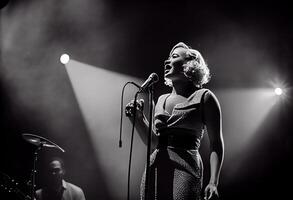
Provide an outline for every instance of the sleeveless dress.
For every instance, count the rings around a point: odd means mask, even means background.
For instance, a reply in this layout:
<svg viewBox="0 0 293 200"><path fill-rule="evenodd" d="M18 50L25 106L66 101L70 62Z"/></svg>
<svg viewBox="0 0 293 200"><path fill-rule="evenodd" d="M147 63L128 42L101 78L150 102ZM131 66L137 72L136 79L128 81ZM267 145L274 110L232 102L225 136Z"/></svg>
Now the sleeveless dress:
<svg viewBox="0 0 293 200"><path fill-rule="evenodd" d="M148 194L148 200L201 200L201 194L203 174L203 165L200 155L198 151L203 134L204 126L202 116L202 98L208 90L206 89L201 89L196 91L183 102L175 105L171 114L166 111L165 106L166 100L170 94L165 94L159 97L158 101L155 108L154 119L154 125L159 139L159 143L157 147L150 157L150 172ZM140 192L142 200L145 200L145 172L144 172L141 183Z"/></svg>

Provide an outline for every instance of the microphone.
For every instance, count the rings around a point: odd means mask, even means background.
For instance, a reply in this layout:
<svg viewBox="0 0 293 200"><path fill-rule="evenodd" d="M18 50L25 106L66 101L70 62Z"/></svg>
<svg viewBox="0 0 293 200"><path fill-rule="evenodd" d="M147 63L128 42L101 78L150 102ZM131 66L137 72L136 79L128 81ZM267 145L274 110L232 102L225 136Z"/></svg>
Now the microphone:
<svg viewBox="0 0 293 200"><path fill-rule="evenodd" d="M157 74L156 73L152 73L148 78L140 87L139 92L143 92L144 91L148 88L155 83L159 81L159 78Z"/></svg>

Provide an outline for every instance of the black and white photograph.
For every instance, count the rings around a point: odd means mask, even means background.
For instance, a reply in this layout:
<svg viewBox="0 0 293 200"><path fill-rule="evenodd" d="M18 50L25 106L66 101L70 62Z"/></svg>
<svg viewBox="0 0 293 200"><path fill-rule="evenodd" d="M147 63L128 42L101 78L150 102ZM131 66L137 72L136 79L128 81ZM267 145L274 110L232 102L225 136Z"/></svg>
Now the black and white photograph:
<svg viewBox="0 0 293 200"><path fill-rule="evenodd" d="M293 13L290 1L241 0L237 1L169 0L0 0L0 151L0 200L7 200L249 200L290 199L293 176L293 122Z"/></svg>

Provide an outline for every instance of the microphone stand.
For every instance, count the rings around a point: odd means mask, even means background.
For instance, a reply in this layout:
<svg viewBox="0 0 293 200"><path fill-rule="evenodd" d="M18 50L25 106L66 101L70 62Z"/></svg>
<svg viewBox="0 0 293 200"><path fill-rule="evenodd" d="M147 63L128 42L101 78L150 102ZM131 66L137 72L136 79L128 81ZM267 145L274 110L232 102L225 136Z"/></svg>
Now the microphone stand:
<svg viewBox="0 0 293 200"><path fill-rule="evenodd" d="M36 175L37 171L36 170L36 165L38 158L38 154L39 152L42 148L44 144L41 142L39 146L36 149L34 153L33 166L33 168L31 174L31 190L30 199L33 200L35 199L35 189Z"/></svg>
<svg viewBox="0 0 293 200"><path fill-rule="evenodd" d="M149 127L148 134L147 151L147 157L146 170L146 174L145 191L145 199L148 199L149 180L150 172L150 162L151 144L152 133L153 115L153 89L154 91L153 84L152 86L148 88L149 96Z"/></svg>

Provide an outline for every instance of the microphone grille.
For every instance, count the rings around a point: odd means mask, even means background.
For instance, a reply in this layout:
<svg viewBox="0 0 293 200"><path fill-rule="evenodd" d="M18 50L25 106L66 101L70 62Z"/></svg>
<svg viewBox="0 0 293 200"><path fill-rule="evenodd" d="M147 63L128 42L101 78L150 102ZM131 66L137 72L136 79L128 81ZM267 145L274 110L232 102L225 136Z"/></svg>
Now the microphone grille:
<svg viewBox="0 0 293 200"><path fill-rule="evenodd" d="M150 76L151 78L154 82L158 82L159 81L159 77L156 73L152 73Z"/></svg>

